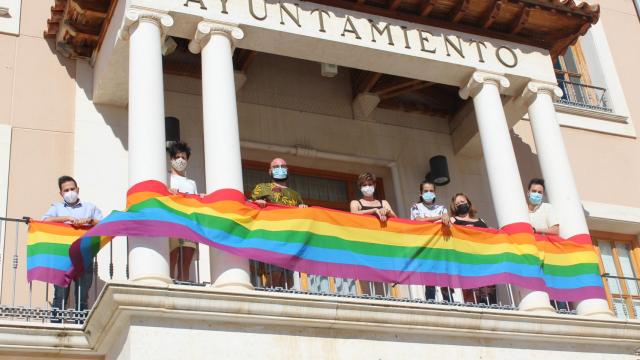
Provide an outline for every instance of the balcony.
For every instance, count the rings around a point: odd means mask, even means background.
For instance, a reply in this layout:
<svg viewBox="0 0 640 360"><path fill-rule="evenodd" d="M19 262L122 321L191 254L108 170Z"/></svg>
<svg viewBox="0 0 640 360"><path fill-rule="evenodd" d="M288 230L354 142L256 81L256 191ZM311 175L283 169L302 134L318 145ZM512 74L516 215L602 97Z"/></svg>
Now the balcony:
<svg viewBox="0 0 640 360"><path fill-rule="evenodd" d="M563 90L563 96L555 102L562 104L587 110L599 111L602 112L611 113L614 111L607 105L606 92L606 88L599 87L560 79L558 79L558 86Z"/></svg>

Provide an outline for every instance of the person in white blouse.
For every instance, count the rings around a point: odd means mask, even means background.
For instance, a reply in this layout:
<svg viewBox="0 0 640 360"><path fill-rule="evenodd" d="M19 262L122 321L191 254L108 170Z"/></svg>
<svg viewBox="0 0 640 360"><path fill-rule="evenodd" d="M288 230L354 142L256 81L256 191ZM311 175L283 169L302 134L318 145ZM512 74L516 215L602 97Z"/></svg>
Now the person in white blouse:
<svg viewBox="0 0 640 360"><path fill-rule="evenodd" d="M190 146L183 142L174 142L166 149L170 157L171 167L169 183L170 191L175 194L179 193L188 194L197 194L197 186L195 181L186 177L186 170L191 152ZM196 243L182 239L170 238L170 274L171 278L181 281L189 281L189 270L197 247Z"/></svg>
<svg viewBox="0 0 640 360"><path fill-rule="evenodd" d="M420 185L419 201L411 206L410 213L410 219L415 221L440 222L449 227L450 221L446 207L436 203L436 186L432 181L424 180ZM452 297L453 289L430 286L425 286L425 296L427 300L446 301L452 301ZM419 286L411 286L410 290L415 294L418 290Z"/></svg>

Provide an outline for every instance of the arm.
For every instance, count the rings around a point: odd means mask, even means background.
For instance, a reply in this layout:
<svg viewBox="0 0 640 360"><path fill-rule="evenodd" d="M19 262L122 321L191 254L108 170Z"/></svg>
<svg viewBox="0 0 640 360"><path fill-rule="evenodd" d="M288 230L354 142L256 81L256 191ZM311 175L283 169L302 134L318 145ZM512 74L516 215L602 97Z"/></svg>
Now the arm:
<svg viewBox="0 0 640 360"><path fill-rule="evenodd" d="M390 205L386 200L382 200L383 209L387 211L386 212L384 215L389 218L393 217L397 217L397 216L393 210Z"/></svg>
<svg viewBox="0 0 640 360"><path fill-rule="evenodd" d="M537 233L541 234L550 235L558 235L559 233L559 225L554 225L549 228L545 229L535 229Z"/></svg>
<svg viewBox="0 0 640 360"><path fill-rule="evenodd" d="M67 216L58 216L57 208L56 207L54 203L53 205L51 205L47 212L43 217L42 220L46 222L55 222L59 223L72 222L75 220L73 217Z"/></svg>
<svg viewBox="0 0 640 360"><path fill-rule="evenodd" d="M257 184L251 193L250 197L250 201L251 201L255 202L258 206L262 208L266 207L267 203L264 199L261 199L266 196L263 191L261 184Z"/></svg>

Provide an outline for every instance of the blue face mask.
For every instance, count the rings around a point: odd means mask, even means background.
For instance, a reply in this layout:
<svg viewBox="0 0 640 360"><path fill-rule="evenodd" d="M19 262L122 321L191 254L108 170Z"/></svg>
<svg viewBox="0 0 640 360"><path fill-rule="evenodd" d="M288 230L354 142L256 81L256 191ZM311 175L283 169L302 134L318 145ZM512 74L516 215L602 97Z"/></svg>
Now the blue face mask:
<svg viewBox="0 0 640 360"><path fill-rule="evenodd" d="M422 194L422 198L425 202L430 203L434 201L436 197L435 193L431 192L425 192Z"/></svg>
<svg viewBox="0 0 640 360"><path fill-rule="evenodd" d="M534 193L530 192L529 195L529 202L534 205L538 205L542 202L543 196L543 194L539 193Z"/></svg>
<svg viewBox="0 0 640 360"><path fill-rule="evenodd" d="M288 169L286 168L277 167L272 169L272 177L277 180L283 180L287 178L288 174Z"/></svg>

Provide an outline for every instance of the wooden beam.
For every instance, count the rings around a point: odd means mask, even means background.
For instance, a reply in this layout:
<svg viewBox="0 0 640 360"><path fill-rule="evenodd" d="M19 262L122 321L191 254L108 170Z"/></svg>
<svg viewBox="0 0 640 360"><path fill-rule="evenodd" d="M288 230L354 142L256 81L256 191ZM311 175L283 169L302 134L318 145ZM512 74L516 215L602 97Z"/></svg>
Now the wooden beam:
<svg viewBox="0 0 640 360"><path fill-rule="evenodd" d="M391 0L389 6L389 10L396 10L402 2L402 0Z"/></svg>
<svg viewBox="0 0 640 360"><path fill-rule="evenodd" d="M422 81L404 87L396 89L397 90L387 92L383 94L378 93L381 99L387 99L392 98L421 89L434 85L434 83Z"/></svg>
<svg viewBox="0 0 640 360"><path fill-rule="evenodd" d="M419 14L421 17L425 17L429 15L434 6L433 0L425 0L423 4L421 6Z"/></svg>
<svg viewBox="0 0 640 360"><path fill-rule="evenodd" d="M457 23L462 19L466 12L469 6L469 0L460 0L460 1L451 12L450 14L450 18L451 22L456 23Z"/></svg>
<svg viewBox="0 0 640 360"><path fill-rule="evenodd" d="M480 24L482 28L487 29L492 25L499 15L502 9L504 4L502 0L494 0L493 6L490 7L489 11L486 12L481 21Z"/></svg>
<svg viewBox="0 0 640 360"><path fill-rule="evenodd" d="M405 88L413 86L422 82L422 80L410 79L406 79L402 81L390 84L374 92L381 97L387 94L393 93Z"/></svg>
<svg viewBox="0 0 640 360"><path fill-rule="evenodd" d="M524 27L528 21L530 15L531 9L529 8L525 5L523 5L523 6L511 27L510 31L509 29L510 34L517 35Z"/></svg>
<svg viewBox="0 0 640 360"><path fill-rule="evenodd" d="M366 72L358 81L355 87L355 92L354 96L357 96L358 94L370 92L372 90L383 74L375 72Z"/></svg>

